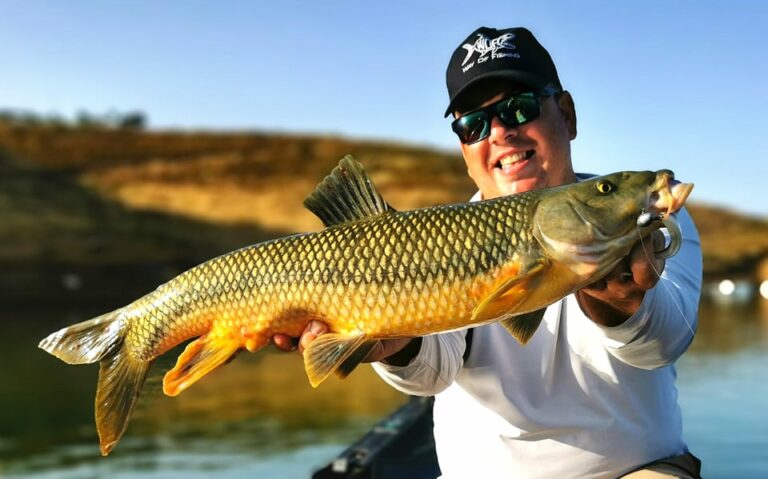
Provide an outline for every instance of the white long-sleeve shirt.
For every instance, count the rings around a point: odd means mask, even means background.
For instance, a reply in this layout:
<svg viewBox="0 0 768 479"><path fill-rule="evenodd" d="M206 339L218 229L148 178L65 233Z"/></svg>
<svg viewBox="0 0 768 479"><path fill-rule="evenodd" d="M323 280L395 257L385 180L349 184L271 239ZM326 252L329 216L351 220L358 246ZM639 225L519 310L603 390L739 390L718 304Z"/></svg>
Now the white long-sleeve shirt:
<svg viewBox="0 0 768 479"><path fill-rule="evenodd" d="M642 464L687 451L682 435L682 421L675 385L676 372L673 363L688 348L696 328L702 269L699 234L685 209L677 215L684 239L679 253L668 260L659 284L647 291L637 313L617 327L602 327L585 316L573 294L547 308L541 325L527 346L521 346L502 326L496 323L475 328L469 356L464 363L466 330L424 337L419 354L404 368L375 363L374 368L387 383L408 394L436 396L434 408L434 433L439 464L444 478L614 478Z"/></svg>

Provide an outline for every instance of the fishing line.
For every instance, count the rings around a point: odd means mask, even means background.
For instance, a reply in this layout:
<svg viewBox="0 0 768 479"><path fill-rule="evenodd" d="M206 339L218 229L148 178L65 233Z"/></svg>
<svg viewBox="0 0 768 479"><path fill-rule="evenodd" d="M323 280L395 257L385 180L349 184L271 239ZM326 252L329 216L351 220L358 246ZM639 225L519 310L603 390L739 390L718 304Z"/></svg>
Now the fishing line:
<svg viewBox="0 0 768 479"><path fill-rule="evenodd" d="M655 266L655 261L646 249L643 240L639 225L635 225L641 242L641 246L645 255L648 260L651 267L658 277L659 281L667 291L673 303L683 318L691 333L695 336L695 331L693 328L691 323L676 300L671 288L668 286Z"/></svg>

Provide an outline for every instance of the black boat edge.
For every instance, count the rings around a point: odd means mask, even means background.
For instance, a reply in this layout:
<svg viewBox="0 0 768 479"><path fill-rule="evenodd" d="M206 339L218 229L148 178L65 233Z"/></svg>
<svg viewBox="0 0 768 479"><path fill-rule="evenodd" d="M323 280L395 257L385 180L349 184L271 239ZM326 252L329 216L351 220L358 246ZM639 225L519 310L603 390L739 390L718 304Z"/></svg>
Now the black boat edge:
<svg viewBox="0 0 768 479"><path fill-rule="evenodd" d="M434 398L411 396L407 402L382 420L325 466L312 473L312 479L372 479L409 478L432 479L440 476L434 444L432 413Z"/></svg>

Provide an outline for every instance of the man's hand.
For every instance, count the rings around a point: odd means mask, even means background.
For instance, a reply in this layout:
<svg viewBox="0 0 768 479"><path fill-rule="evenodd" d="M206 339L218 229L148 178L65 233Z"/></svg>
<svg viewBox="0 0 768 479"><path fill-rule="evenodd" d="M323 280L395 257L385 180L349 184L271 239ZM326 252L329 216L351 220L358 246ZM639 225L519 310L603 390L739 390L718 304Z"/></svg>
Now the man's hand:
<svg viewBox="0 0 768 479"><path fill-rule="evenodd" d="M584 313L595 322L604 326L616 326L621 324L637 311L647 290L655 286L665 265L665 259L656 258L654 252L662 250L664 246L664 235L657 230L644 240L635 245L628 256L623 259L615 268L602 279L580 290L576 294L580 306Z"/></svg>
<svg viewBox="0 0 768 479"><path fill-rule="evenodd" d="M363 362L371 362L384 361L390 364L401 366L407 365L418 352L421 344L420 338L399 338L395 339L379 340ZM275 334L272 339L277 348L284 351L290 351L298 349L301 354L320 335L329 332L328 324L317 320L310 320L299 338L294 338L284 334Z"/></svg>

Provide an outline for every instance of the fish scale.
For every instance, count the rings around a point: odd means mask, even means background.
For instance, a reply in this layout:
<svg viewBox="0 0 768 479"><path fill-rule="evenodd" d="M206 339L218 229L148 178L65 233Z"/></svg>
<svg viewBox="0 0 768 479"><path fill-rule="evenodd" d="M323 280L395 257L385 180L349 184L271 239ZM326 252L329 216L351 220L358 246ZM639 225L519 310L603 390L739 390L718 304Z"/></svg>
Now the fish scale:
<svg viewBox="0 0 768 479"><path fill-rule="evenodd" d="M424 325L414 322L411 331L389 331L386 326L393 319L380 304L387 304L387 296L397 303L407 295L424 298L416 306L417 311L430 312L429 304L442 304L453 291L444 280L451 276L453 288L462 288L467 278L477 282L479 274L490 271L503 262L515 236L515 223L493 223L487 220L499 217L499 206L474 210L472 215L455 222L450 230L440 227L448 222L451 206L440 210L435 221L426 214L395 213L353 226L352 234L341 236L333 228L313 235L300 235L244 249L204 264L178 277L137 303L137 309L146 308L147 302L154 313L152 338L167 337L166 341L148 341L142 327L128 337L128 342L147 345L138 357L144 359L158 356L179 343L178 338L194 332L209 330L216 316L224 316L253 333L273 334L272 318L289 309L297 309L313 317L328 318L355 313L367 321L373 317L383 325L367 322L368 332L382 337L427 334L440 325L428 317ZM361 288L361 293L352 296L356 301L343 311L334 306L343 291L335 291L335 285L349 283ZM404 245L404 255L383 263L385 246L394 236L397 244ZM461 304L454 310L437 309L435 316L457 314L462 321L471 311ZM306 281L306 288L299 288L300 295L287 305L287 291L297 290L296 281ZM483 241L471 243L461 241L462 237L475 237ZM355 329L355 322L340 327L349 330ZM203 278L211 285L207 288L201 286ZM382 290L381 284L392 285L391 289ZM188 314L178 314L189 304ZM437 249L438 239L447 246ZM293 265L290 258L301 259ZM384 299L378 299L380 289ZM222 314L224 304L229 309Z"/></svg>
<svg viewBox="0 0 768 479"><path fill-rule="evenodd" d="M275 333L299 336L311 318L327 322L330 332L315 339L304 351L305 370L312 386L318 386L331 372L345 378L381 339L425 335L498 321L523 344L535 333L546 306L605 275L633 247L639 226L645 236L661 226L657 220L636 224L641 214L677 211L690 191L670 188L671 171L622 173L576 184L468 204L445 205L398 213L380 197L360 164L346 157L304 202L327 226L319 232L295 235L245 247L194 267L123 308L53 333L39 343L43 349L72 364L100 361L96 403L96 422L102 454L107 455L122 436L153 359L193 337L163 381L163 392L174 397L244 348L253 352L267 345ZM595 237L596 228L584 218L600 218L600 238ZM668 204L650 204L652 196ZM673 242L679 243L679 232L672 231Z"/></svg>

